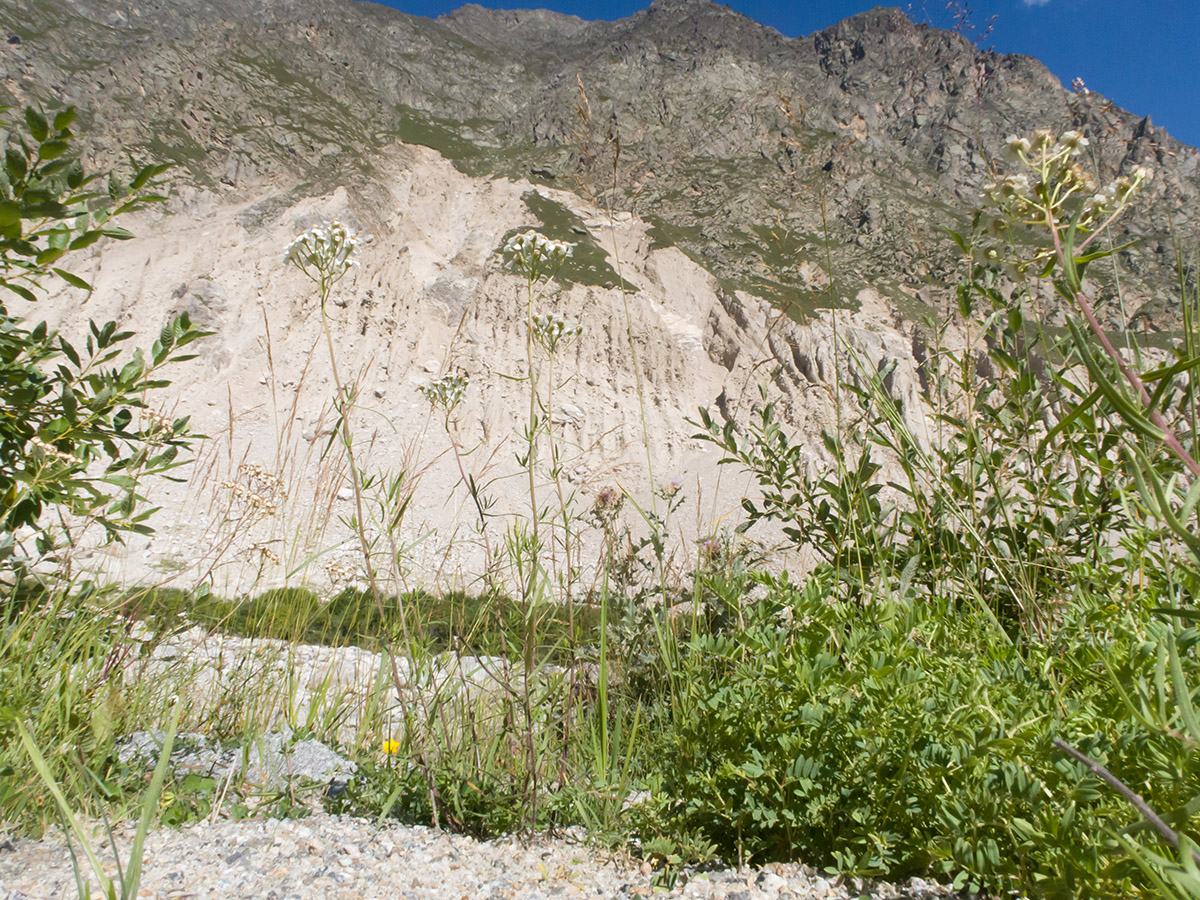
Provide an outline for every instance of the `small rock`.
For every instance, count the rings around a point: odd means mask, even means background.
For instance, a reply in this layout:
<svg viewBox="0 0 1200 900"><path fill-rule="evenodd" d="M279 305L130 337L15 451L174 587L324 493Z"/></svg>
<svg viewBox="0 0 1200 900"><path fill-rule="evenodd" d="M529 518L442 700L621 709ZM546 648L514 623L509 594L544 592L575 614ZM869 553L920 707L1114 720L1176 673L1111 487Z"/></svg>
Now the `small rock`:
<svg viewBox="0 0 1200 900"><path fill-rule="evenodd" d="M756 886L761 890L769 894L777 894L782 890L787 887L787 881L783 878L769 871L764 871L760 873L755 882Z"/></svg>

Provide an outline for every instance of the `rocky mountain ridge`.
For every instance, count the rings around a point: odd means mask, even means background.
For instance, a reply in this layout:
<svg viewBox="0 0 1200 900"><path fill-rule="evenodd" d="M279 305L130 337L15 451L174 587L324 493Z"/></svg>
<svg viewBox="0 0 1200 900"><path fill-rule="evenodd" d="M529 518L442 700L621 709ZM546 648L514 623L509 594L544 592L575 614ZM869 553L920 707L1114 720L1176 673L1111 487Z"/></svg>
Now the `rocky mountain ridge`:
<svg viewBox="0 0 1200 900"><path fill-rule="evenodd" d="M1125 256L1123 310L1158 328L1172 327L1175 246L1192 247L1200 235L1193 211L1200 196L1200 154L1095 94L1070 93L1035 59L981 51L959 34L916 25L897 9L876 8L806 38L790 39L710 0L659 0L627 19L596 23L545 11L493 11L470 5L433 21L353 0L118 0L14 0L0 11L0 29L9 35L0 64L0 90L12 100L74 101L89 118L98 146L114 159L117 146L179 162L195 185L235 194L257 175L280 175L324 191L346 184L366 198L376 195L371 154L397 139L432 146L469 174L520 177L573 190L652 220L660 246L678 246L731 288L750 291L798 314L848 302L868 284L902 305L923 288L952 278L955 259L937 226L965 225L1006 135L1073 127L1089 135L1100 181L1144 163L1158 176L1123 230L1140 243ZM1099 274L1102 305L1115 326L1121 322L1116 280ZM833 288L806 280L801 266L817 261L839 273ZM299 198L261 198L266 210Z"/></svg>

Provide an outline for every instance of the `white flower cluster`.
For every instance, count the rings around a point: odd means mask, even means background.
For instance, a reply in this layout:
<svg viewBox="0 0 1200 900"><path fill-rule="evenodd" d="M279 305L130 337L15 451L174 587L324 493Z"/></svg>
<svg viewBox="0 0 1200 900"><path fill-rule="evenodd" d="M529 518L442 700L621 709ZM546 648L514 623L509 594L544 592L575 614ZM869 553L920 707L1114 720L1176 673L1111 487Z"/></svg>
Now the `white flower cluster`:
<svg viewBox="0 0 1200 900"><path fill-rule="evenodd" d="M432 407L442 409L448 417L465 397L466 390L469 384L469 376L464 370L456 370L455 372L445 375L427 384L418 385L418 389Z"/></svg>
<svg viewBox="0 0 1200 900"><path fill-rule="evenodd" d="M1003 211L1015 219L1031 225L1046 224L1048 215L1055 221L1069 218L1075 202L1082 203L1083 211L1080 225L1085 228L1106 216L1113 215L1125 206L1143 183L1152 179L1151 171L1140 166L1130 175L1119 177L1098 191L1094 179L1075 160L1090 143L1079 131L1068 131L1057 137L1050 130L1038 129L1031 138L1011 136L1006 140L1006 155L1030 171L1004 176L985 186L985 194Z"/></svg>
<svg viewBox="0 0 1200 900"><path fill-rule="evenodd" d="M1137 166L1132 174L1119 176L1089 198L1084 203L1084 216L1090 215L1094 218L1114 214L1126 205L1138 191L1142 184L1152 179L1152 172L1144 166Z"/></svg>
<svg viewBox="0 0 1200 900"><path fill-rule="evenodd" d="M1009 136L1006 140L1006 154L1012 159L1032 164L1030 158L1036 156L1057 158L1078 156L1089 143L1088 139L1078 131L1071 130L1056 138L1052 131L1045 129L1037 129L1031 138Z"/></svg>
<svg viewBox="0 0 1200 900"><path fill-rule="evenodd" d="M566 242L550 239L535 231L528 231L510 237L503 247L503 254L510 259L515 268L532 281L536 280L561 266L564 261L572 255L575 245Z"/></svg>
<svg viewBox="0 0 1200 900"><path fill-rule="evenodd" d="M331 283L339 279L351 268L359 265L358 261L352 258L363 242L353 231L336 219L324 225L315 226L296 237L285 249L285 262L295 265L312 279Z"/></svg>
<svg viewBox="0 0 1200 900"><path fill-rule="evenodd" d="M584 331L583 326L568 320L554 313L533 316L530 327L534 339L549 355L553 355L560 347L564 347L577 337L581 336Z"/></svg>
<svg viewBox="0 0 1200 900"><path fill-rule="evenodd" d="M1137 167L1131 175L1122 175L1098 190L1095 180L1076 160L1090 143L1079 131L1067 131L1058 136L1046 129L1039 129L1030 137L1011 136L1006 139L1005 156L1026 170L1002 176L985 186L985 197L999 209L1000 216L988 222L988 229L994 237L1007 239L1012 222L1034 227L1054 226L1059 232L1071 227L1077 210L1079 215L1076 225L1084 235L1103 227L1122 211L1143 184L1151 179L1152 173L1144 167ZM1054 252L1046 247L1031 259L1009 260L1016 276L1023 277L1028 271L1042 268ZM1003 254L994 247L985 254L992 259L1001 259Z"/></svg>

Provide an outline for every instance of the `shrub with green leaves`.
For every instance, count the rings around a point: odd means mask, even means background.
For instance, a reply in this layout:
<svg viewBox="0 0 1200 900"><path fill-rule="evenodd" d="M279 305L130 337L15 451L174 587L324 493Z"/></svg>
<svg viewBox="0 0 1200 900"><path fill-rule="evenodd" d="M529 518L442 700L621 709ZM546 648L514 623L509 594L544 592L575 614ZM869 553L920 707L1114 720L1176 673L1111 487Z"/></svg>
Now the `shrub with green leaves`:
<svg viewBox="0 0 1200 900"><path fill-rule="evenodd" d="M6 124L5 161L0 177L0 408L0 555L6 567L24 572L28 561L48 557L65 536L48 527L46 512L56 510L68 544L77 539L76 528L97 524L111 541L127 531L147 532L149 509L139 509L139 483L148 476L166 473L180 464L180 451L188 446L188 419L167 417L147 406L148 393L169 384L159 374L166 365L192 358L183 349L205 334L191 325L185 314L165 324L148 354L138 349L119 360L133 334L118 330L116 323L91 323L82 342L73 341L40 323L30 326L9 310L4 293L32 303L47 279L57 276L79 290L91 290L87 282L58 266L63 257L106 238L127 239L133 236L113 220L165 199L154 191L166 165L149 165L138 170L127 185L111 174L103 191L99 174L86 174L75 147L75 108L65 107L49 118L35 108L26 109L21 126Z"/></svg>
<svg viewBox="0 0 1200 900"><path fill-rule="evenodd" d="M1141 880L1130 864L1116 857L1118 829L1137 824L1137 815L1093 777L1052 748L1051 739L1058 734L1087 748L1165 809L1182 809L1200 788L1200 764L1168 734L1148 734L1123 702L1119 685L1153 677L1155 657L1145 649L1153 629L1150 594L1126 610L1113 604L1083 603L1066 615L1053 641L1019 648L1003 638L980 611L951 613L949 604L878 597L870 604L833 599L830 570L801 583L757 573L765 598L744 608L742 625L692 638L681 657L688 694L674 702L682 708L658 797L658 831L704 834L728 860L801 860L841 871L880 876L934 875L994 896L1065 897L1133 896ZM1095 640L1099 628L1110 636L1106 644Z"/></svg>
<svg viewBox="0 0 1200 900"><path fill-rule="evenodd" d="M1093 195L1075 159L1086 139L1043 132L1010 145L1014 160L1029 171L990 184L991 214L979 214L972 235L952 235L967 257L956 306L982 352L950 353L933 341L924 372L936 440L919 439L884 386L886 375L856 359L860 385L841 386L858 410L854 428L824 436L835 465L815 475L765 399L744 429L701 412L702 435L757 478L762 495L744 501L748 523L775 519L796 544L810 546L822 562L800 585L761 576L767 598L744 612L737 625L693 638L679 664L688 670L686 715L675 714L678 765L664 772L663 828L702 829L728 855L819 860L839 870L882 874L933 873L993 894L1035 897L1196 896L1189 839L1199 808L1191 694L1198 670L1196 612L1200 470L1194 452L1200 317L1185 296L1185 332L1167 364L1148 366L1131 335L1121 351L1100 327L1082 281L1086 268L1116 252L1096 242L1151 174L1139 167ZM1001 289L1001 271L1019 279L1047 277L1067 306L1068 330L1056 338L1025 315L1030 291ZM1163 813L1176 830L1151 828L1114 788L1052 743L1063 740Z"/></svg>

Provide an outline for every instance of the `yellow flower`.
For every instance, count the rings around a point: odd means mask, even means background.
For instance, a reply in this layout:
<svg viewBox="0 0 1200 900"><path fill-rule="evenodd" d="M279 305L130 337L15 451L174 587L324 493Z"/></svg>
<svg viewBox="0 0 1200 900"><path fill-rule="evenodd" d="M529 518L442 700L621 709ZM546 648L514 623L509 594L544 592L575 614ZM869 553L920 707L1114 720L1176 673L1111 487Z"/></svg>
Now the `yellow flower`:
<svg viewBox="0 0 1200 900"><path fill-rule="evenodd" d="M385 754L391 755L397 753L400 748L399 742L392 740L385 740L382 745L382 749Z"/></svg>

